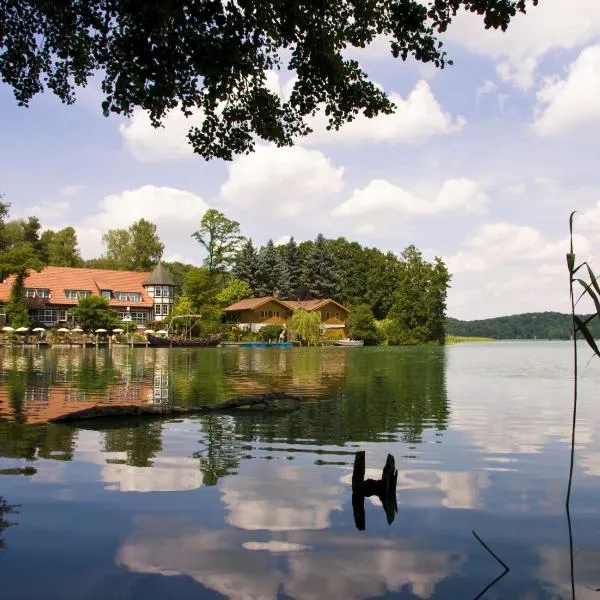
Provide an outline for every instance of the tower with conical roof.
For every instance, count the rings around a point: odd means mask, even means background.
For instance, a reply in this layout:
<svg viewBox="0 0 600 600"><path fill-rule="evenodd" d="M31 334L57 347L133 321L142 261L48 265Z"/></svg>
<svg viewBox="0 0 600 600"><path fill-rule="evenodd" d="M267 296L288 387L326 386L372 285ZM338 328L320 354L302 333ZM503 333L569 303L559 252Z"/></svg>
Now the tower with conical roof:
<svg viewBox="0 0 600 600"><path fill-rule="evenodd" d="M174 300L175 283L167 267L160 261L144 282L143 285L147 293L154 300L154 321L161 321L173 312Z"/></svg>

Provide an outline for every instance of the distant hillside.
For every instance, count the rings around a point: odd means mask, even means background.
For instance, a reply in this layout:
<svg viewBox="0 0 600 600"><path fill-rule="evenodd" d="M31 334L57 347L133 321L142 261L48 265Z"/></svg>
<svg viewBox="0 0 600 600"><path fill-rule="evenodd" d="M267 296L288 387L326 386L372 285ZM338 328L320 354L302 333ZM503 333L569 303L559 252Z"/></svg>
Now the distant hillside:
<svg viewBox="0 0 600 600"><path fill-rule="evenodd" d="M543 312L541 313L529 313L486 319L470 321L463 321L456 319L448 318L445 325L446 333L450 335L486 337L497 339L569 339L571 330L571 315L555 312ZM600 324L596 318L589 326L596 339L600 338Z"/></svg>

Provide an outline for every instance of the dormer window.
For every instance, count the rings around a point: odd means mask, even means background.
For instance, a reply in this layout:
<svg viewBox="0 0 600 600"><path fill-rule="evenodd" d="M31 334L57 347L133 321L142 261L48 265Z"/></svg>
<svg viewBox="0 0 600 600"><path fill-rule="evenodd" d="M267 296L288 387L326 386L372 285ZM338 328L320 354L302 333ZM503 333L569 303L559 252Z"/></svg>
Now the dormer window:
<svg viewBox="0 0 600 600"><path fill-rule="evenodd" d="M137 292L122 292L118 291L114 293L114 295L116 300L128 302L142 302L142 297L141 293Z"/></svg>
<svg viewBox="0 0 600 600"><path fill-rule="evenodd" d="M50 296L50 290L46 288L25 288L24 291L25 298L41 298L48 299Z"/></svg>
<svg viewBox="0 0 600 600"><path fill-rule="evenodd" d="M106 299L110 300L112 296L111 290L102 290L101 293L102 297Z"/></svg>
<svg viewBox="0 0 600 600"><path fill-rule="evenodd" d="M87 297L91 296L91 291L87 290L80 290L66 289L64 291L66 298L76 300L83 298L87 298Z"/></svg>

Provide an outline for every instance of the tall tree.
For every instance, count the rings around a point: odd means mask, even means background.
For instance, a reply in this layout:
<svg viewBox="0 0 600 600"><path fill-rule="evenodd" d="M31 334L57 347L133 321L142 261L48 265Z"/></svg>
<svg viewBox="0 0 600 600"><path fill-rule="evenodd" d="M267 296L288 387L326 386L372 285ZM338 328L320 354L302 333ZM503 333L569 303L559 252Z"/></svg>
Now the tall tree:
<svg viewBox="0 0 600 600"><path fill-rule="evenodd" d="M9 214L10 207L10 203L4 201L4 195L0 193L0 252L6 250L8 246L7 247L6 232L5 233L6 226L6 220Z"/></svg>
<svg viewBox="0 0 600 600"><path fill-rule="evenodd" d="M164 245L158 236L156 225L142 218L131 225L127 230L123 229L110 230L102 237L107 249L104 257L110 263L114 264L119 269L139 271L149 271L158 263L164 250Z"/></svg>
<svg viewBox="0 0 600 600"><path fill-rule="evenodd" d="M102 240L106 247L104 258L116 266L121 269L128 269L131 263L130 246L130 237L129 232L125 229L112 229L102 236Z"/></svg>
<svg viewBox="0 0 600 600"><path fill-rule="evenodd" d="M361 112L368 117L393 112L394 106L383 90L370 80L358 61L345 56L353 48L363 48L383 37L393 58L411 58L443 68L448 62L439 37L448 27L460 8L482 16L486 28L506 29L517 11L525 12L528 0L437 0L424 3L420 0L373 0L367 3L354 0L331 0L327 2L263 0L258 2L133 2L100 0L48 2L36 0L3 0L0 6L0 79L12 89L18 104L27 106L32 97L49 87L63 102L74 103L76 86L85 86L92 74L102 73L103 113L130 116L138 107L148 111L152 125L158 126L171 108L178 107L188 116L200 108L205 118L187 134L196 152L206 158L216 157L231 159L234 154L251 152L257 137L280 146L292 144L297 136L311 131L305 120L321 105L331 128L338 128ZM296 77L291 95L284 99L269 88L266 71L279 68L295 71Z"/></svg>
<svg viewBox="0 0 600 600"><path fill-rule="evenodd" d="M199 229L191 235L206 249L207 256L203 263L211 275L217 272L225 271L233 260L242 239L238 222L227 218L224 214L215 209L208 209L202 217Z"/></svg>
<svg viewBox="0 0 600 600"><path fill-rule="evenodd" d="M282 294L284 289L289 286L289 282L287 278L287 271L283 262L272 240L269 240L265 246L261 248L258 254L258 271L256 281L256 294L259 296L269 296Z"/></svg>
<svg viewBox="0 0 600 600"><path fill-rule="evenodd" d="M298 289L302 283L302 278L304 263L304 258L300 249L293 236L292 236L287 244L282 247L281 252L283 261L287 275L287 280L282 287L283 297L290 299L294 297Z"/></svg>
<svg viewBox="0 0 600 600"><path fill-rule="evenodd" d="M14 274L15 278L11 291L10 299L7 305L7 316L10 324L14 327L29 326L31 322L28 311L24 302L24 283L29 271L33 270L40 271L44 266L40 259L38 254L30 243L23 242L4 252L0 256L0 271L5 274Z"/></svg>
<svg viewBox="0 0 600 600"><path fill-rule="evenodd" d="M78 267L82 266L83 262L79 253L77 235L75 229L69 226L61 230L54 232L47 244L47 264L55 266L74 267ZM42 242L44 242L44 236L47 232L42 233Z"/></svg>
<svg viewBox="0 0 600 600"><path fill-rule="evenodd" d="M142 218L130 226L128 230L130 241L130 269L137 271L150 271L160 260L164 250L164 245L158 236L156 224L150 222Z"/></svg>
<svg viewBox="0 0 600 600"><path fill-rule="evenodd" d="M250 286L255 294L258 286L257 278L259 269L258 253L251 239L247 239L235 255L232 266L232 273L238 280L246 282Z"/></svg>
<svg viewBox="0 0 600 600"><path fill-rule="evenodd" d="M183 286L183 295L190 300L194 309L197 310L206 305L212 303L215 296L219 292L215 279L206 268L195 268L186 274Z"/></svg>
<svg viewBox="0 0 600 600"><path fill-rule="evenodd" d="M323 235L319 234L315 240L308 254L304 263L304 281L309 290L311 295L315 298L337 297L339 293L339 273L328 244Z"/></svg>
<svg viewBox="0 0 600 600"><path fill-rule="evenodd" d="M429 312L429 338L443 344L445 340L446 300L450 279L450 275L446 265L441 258L435 257L433 264L430 264L430 284L427 295L427 300Z"/></svg>

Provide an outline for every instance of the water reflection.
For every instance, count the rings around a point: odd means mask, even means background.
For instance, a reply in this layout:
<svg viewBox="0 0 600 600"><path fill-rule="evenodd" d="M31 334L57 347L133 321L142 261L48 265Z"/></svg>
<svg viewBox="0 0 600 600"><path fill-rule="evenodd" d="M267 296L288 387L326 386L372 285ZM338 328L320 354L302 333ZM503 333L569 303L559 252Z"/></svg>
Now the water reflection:
<svg viewBox="0 0 600 600"><path fill-rule="evenodd" d="M428 598L448 574L461 568L464 558L456 553L430 550L417 540L395 540L375 537L367 538L352 534L343 535L324 531L317 534L305 532L291 533L284 539L267 542L244 541L246 537L236 529L216 530L194 527L192 522L151 518L139 520L136 532L126 540L118 551L117 562L138 573L161 573L165 575L186 575L233 600L277 598L280 593L290 598L368 598L381 596L386 593L411 592L407 597ZM311 552L317 546L320 552Z"/></svg>
<svg viewBox="0 0 600 600"><path fill-rule="evenodd" d="M5 549L5 541L3 537L3 532L9 527L16 524L13 520L9 520L11 516L18 513L17 506L9 504L4 497L0 496L0 550Z"/></svg>
<svg viewBox="0 0 600 600"><path fill-rule="evenodd" d="M213 598L217 593L236 599L381 597L445 599L473 598L499 575L497 565L470 534L475 528L510 566L512 572L485 593L485 599L514 598L556 599L570 597L562 470L567 464L566 440L568 404L549 389L557 384L562 355L551 368L542 361L527 365L532 374L531 388L512 385L525 366L512 364L499 345L499 353L483 361L484 350L452 349L303 349L288 351L128 349L96 350L0 351L0 466L4 494L23 506L18 525L7 536L10 551L2 554L7 598L30 600L51 589L47 599L124 597L156 600L168 594L178 598ZM84 428L42 422L51 415L92 402L166 402L195 404L276 388L299 393L306 398L295 412L248 410L189 419L137 420L86 424ZM574 507L578 599L585 598L597 587L598 540L600 536L595 458L600 455L597 433L600 409L585 402ZM375 496L362 499L366 527L356 528L352 494L352 469L356 450L366 450L365 478L379 479L388 452L397 458L397 514L389 527L383 502ZM19 567L42 555L34 579L17 577ZM51 532L61 538L61 552L37 550ZM600 381L592 378L582 383L582 396L596 390ZM538 410L539 423L524 423ZM93 581L84 591L76 582ZM75 562L82 577L73 576Z"/></svg>

